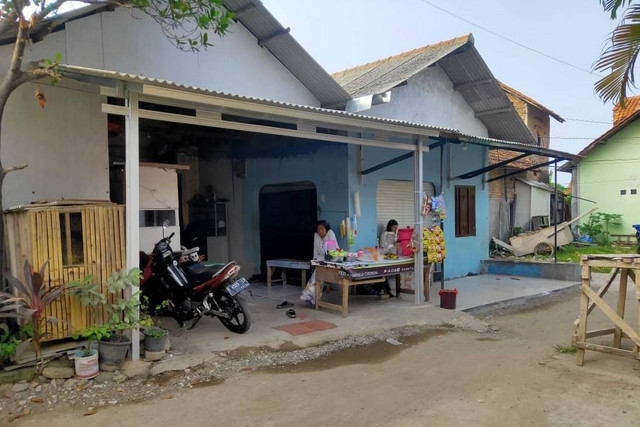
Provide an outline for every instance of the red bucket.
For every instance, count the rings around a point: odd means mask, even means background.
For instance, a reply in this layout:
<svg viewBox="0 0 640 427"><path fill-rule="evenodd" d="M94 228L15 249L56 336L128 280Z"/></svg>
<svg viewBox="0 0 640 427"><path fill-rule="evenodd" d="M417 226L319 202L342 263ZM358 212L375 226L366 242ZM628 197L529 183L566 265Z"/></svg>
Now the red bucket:
<svg viewBox="0 0 640 427"><path fill-rule="evenodd" d="M398 229L398 241L401 251L401 256L411 256L413 253L412 248L408 245L410 245L414 229L407 227L408 228Z"/></svg>

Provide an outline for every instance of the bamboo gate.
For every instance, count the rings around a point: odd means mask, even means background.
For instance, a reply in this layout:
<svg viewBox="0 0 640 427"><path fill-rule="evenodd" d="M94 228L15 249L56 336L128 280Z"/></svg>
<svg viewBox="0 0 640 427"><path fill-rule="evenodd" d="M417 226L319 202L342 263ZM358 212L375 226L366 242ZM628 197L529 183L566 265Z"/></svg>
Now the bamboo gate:
<svg viewBox="0 0 640 427"><path fill-rule="evenodd" d="M640 285L638 281L640 273L640 255L588 255L582 257L581 264L582 274L581 299L579 317L574 323L573 344L577 347L576 364L581 366L584 364L585 350L597 351L640 360ZM634 326L625 321L627 290L629 279L635 284L636 298L636 303L638 310L638 324ZM588 317L597 306L607 318L613 322L614 326L602 329L587 331ZM605 284L596 291L591 288L592 269L596 267L610 267L612 270ZM603 298L613 284L617 277L619 277L619 288L616 308L611 307ZM612 346L587 342L589 338L613 335ZM633 346L623 346L623 338L631 340Z"/></svg>
<svg viewBox="0 0 640 427"><path fill-rule="evenodd" d="M65 286L71 281L93 276L100 290L109 297L107 290L103 288L103 283L112 273L125 267L125 230L124 207L106 202L77 202L57 202L24 206L8 210L5 214L5 232L8 249L8 267L10 274L24 281L24 261L30 261L35 271L48 261L49 265L45 272L45 287ZM107 314L104 310L92 316L80 303L78 297L72 297L66 291L62 297L49 306L45 314L59 319L57 325L48 324L45 340L55 340L70 337L74 332L105 321Z"/></svg>

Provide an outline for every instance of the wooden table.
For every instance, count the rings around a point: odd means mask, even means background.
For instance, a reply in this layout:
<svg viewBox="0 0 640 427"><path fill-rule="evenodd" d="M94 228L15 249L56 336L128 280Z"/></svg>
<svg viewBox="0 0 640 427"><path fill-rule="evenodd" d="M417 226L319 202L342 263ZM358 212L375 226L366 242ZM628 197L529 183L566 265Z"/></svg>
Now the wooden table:
<svg viewBox="0 0 640 427"><path fill-rule="evenodd" d="M267 282L268 288L271 288L272 283L278 282L282 282L283 285L286 285L286 269L294 269L301 270L301 278L302 286L304 286L306 282L306 270L310 269L310 261L305 261L289 259L275 259L266 261L267 273ZM272 276L276 268L282 268L281 278L274 280Z"/></svg>
<svg viewBox="0 0 640 427"><path fill-rule="evenodd" d="M363 264L349 263L336 263L320 261L312 261L311 265L315 267L315 288L316 296L315 301L316 309L325 308L341 311L343 317L348 317L348 308L349 288L354 286L384 282L389 276L396 276L396 293L414 293L414 290L400 289L400 274L414 271L414 259L409 259L390 262L386 261ZM342 289L342 301L341 305L329 303L322 301L323 287L323 282L339 284ZM425 264L425 279L423 283L425 297L428 301L431 272L430 264Z"/></svg>

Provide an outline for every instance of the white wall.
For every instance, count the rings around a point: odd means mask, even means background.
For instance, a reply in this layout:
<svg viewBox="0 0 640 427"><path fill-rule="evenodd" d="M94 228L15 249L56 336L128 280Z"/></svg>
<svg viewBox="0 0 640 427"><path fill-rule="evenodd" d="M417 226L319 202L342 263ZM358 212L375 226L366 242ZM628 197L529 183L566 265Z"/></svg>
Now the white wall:
<svg viewBox="0 0 640 427"><path fill-rule="evenodd" d="M535 187L531 187L531 216L550 216L550 194L549 192Z"/></svg>
<svg viewBox="0 0 640 427"><path fill-rule="evenodd" d="M109 200L109 184L107 130L107 117L100 112L101 97L97 94L52 87L45 83L40 85L30 84L23 85L11 95L2 120L2 162L6 166L28 163L28 169L8 174L3 187L3 208L30 203L37 200L90 199ZM34 94L37 86L46 95L47 103L44 109L40 108Z"/></svg>
<svg viewBox="0 0 640 427"><path fill-rule="evenodd" d="M218 160L200 160L199 165L200 174L201 192L205 192L206 185L212 185L218 199L222 198L230 200L227 204L227 226L229 250L229 259L235 261L241 266L243 275L250 276L254 273L255 268L248 255L250 252L244 245L243 210L242 192L244 179L233 178L232 161L228 159L222 159ZM255 241L259 240L256 236Z"/></svg>
<svg viewBox="0 0 640 427"><path fill-rule="evenodd" d="M321 105L313 94L266 49L259 46L255 37L240 23L232 24L229 34L221 39L211 33L209 39L215 45L199 53L183 52L171 44L162 32L160 26L142 12L120 8L113 12L105 12L67 23L65 30L52 34L32 47L25 55L26 61L54 58L57 52L63 53L63 63L147 76L223 92L315 106ZM0 51L0 71L4 71L8 66L13 46L1 46Z"/></svg>
<svg viewBox="0 0 640 427"><path fill-rule="evenodd" d="M427 69L409 79L407 84L393 89L390 102L373 106L371 109L359 112L361 114L408 121L442 127L451 127L472 135L488 137L488 130L479 119L475 118L475 112L460 93L454 90L453 83L438 65Z"/></svg>
<svg viewBox="0 0 640 427"><path fill-rule="evenodd" d="M176 250L180 249L180 234L178 210L179 203L178 194L178 182L176 169L165 169L153 167L140 167L140 210L171 209L175 211L177 226L168 227L166 231L167 235L175 232L175 236L172 239L172 248ZM162 227L140 227L140 250L147 252L151 252L156 242L162 238Z"/></svg>
<svg viewBox="0 0 640 427"><path fill-rule="evenodd" d="M530 231L531 221L531 187L523 182L517 181L515 183L515 191L517 196L515 202L514 227L521 227L526 231Z"/></svg>

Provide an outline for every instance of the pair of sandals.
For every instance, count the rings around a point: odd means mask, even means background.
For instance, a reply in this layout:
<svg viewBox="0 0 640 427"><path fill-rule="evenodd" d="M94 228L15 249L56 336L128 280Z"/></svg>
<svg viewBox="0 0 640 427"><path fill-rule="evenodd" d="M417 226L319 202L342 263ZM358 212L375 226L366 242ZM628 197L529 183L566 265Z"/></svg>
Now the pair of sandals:
<svg viewBox="0 0 640 427"><path fill-rule="evenodd" d="M276 306L277 309L281 309L288 308L290 309L285 312L285 313L287 317L291 318L295 318L297 317L297 313L292 308L289 308L295 306L294 305L294 304L286 300Z"/></svg>

